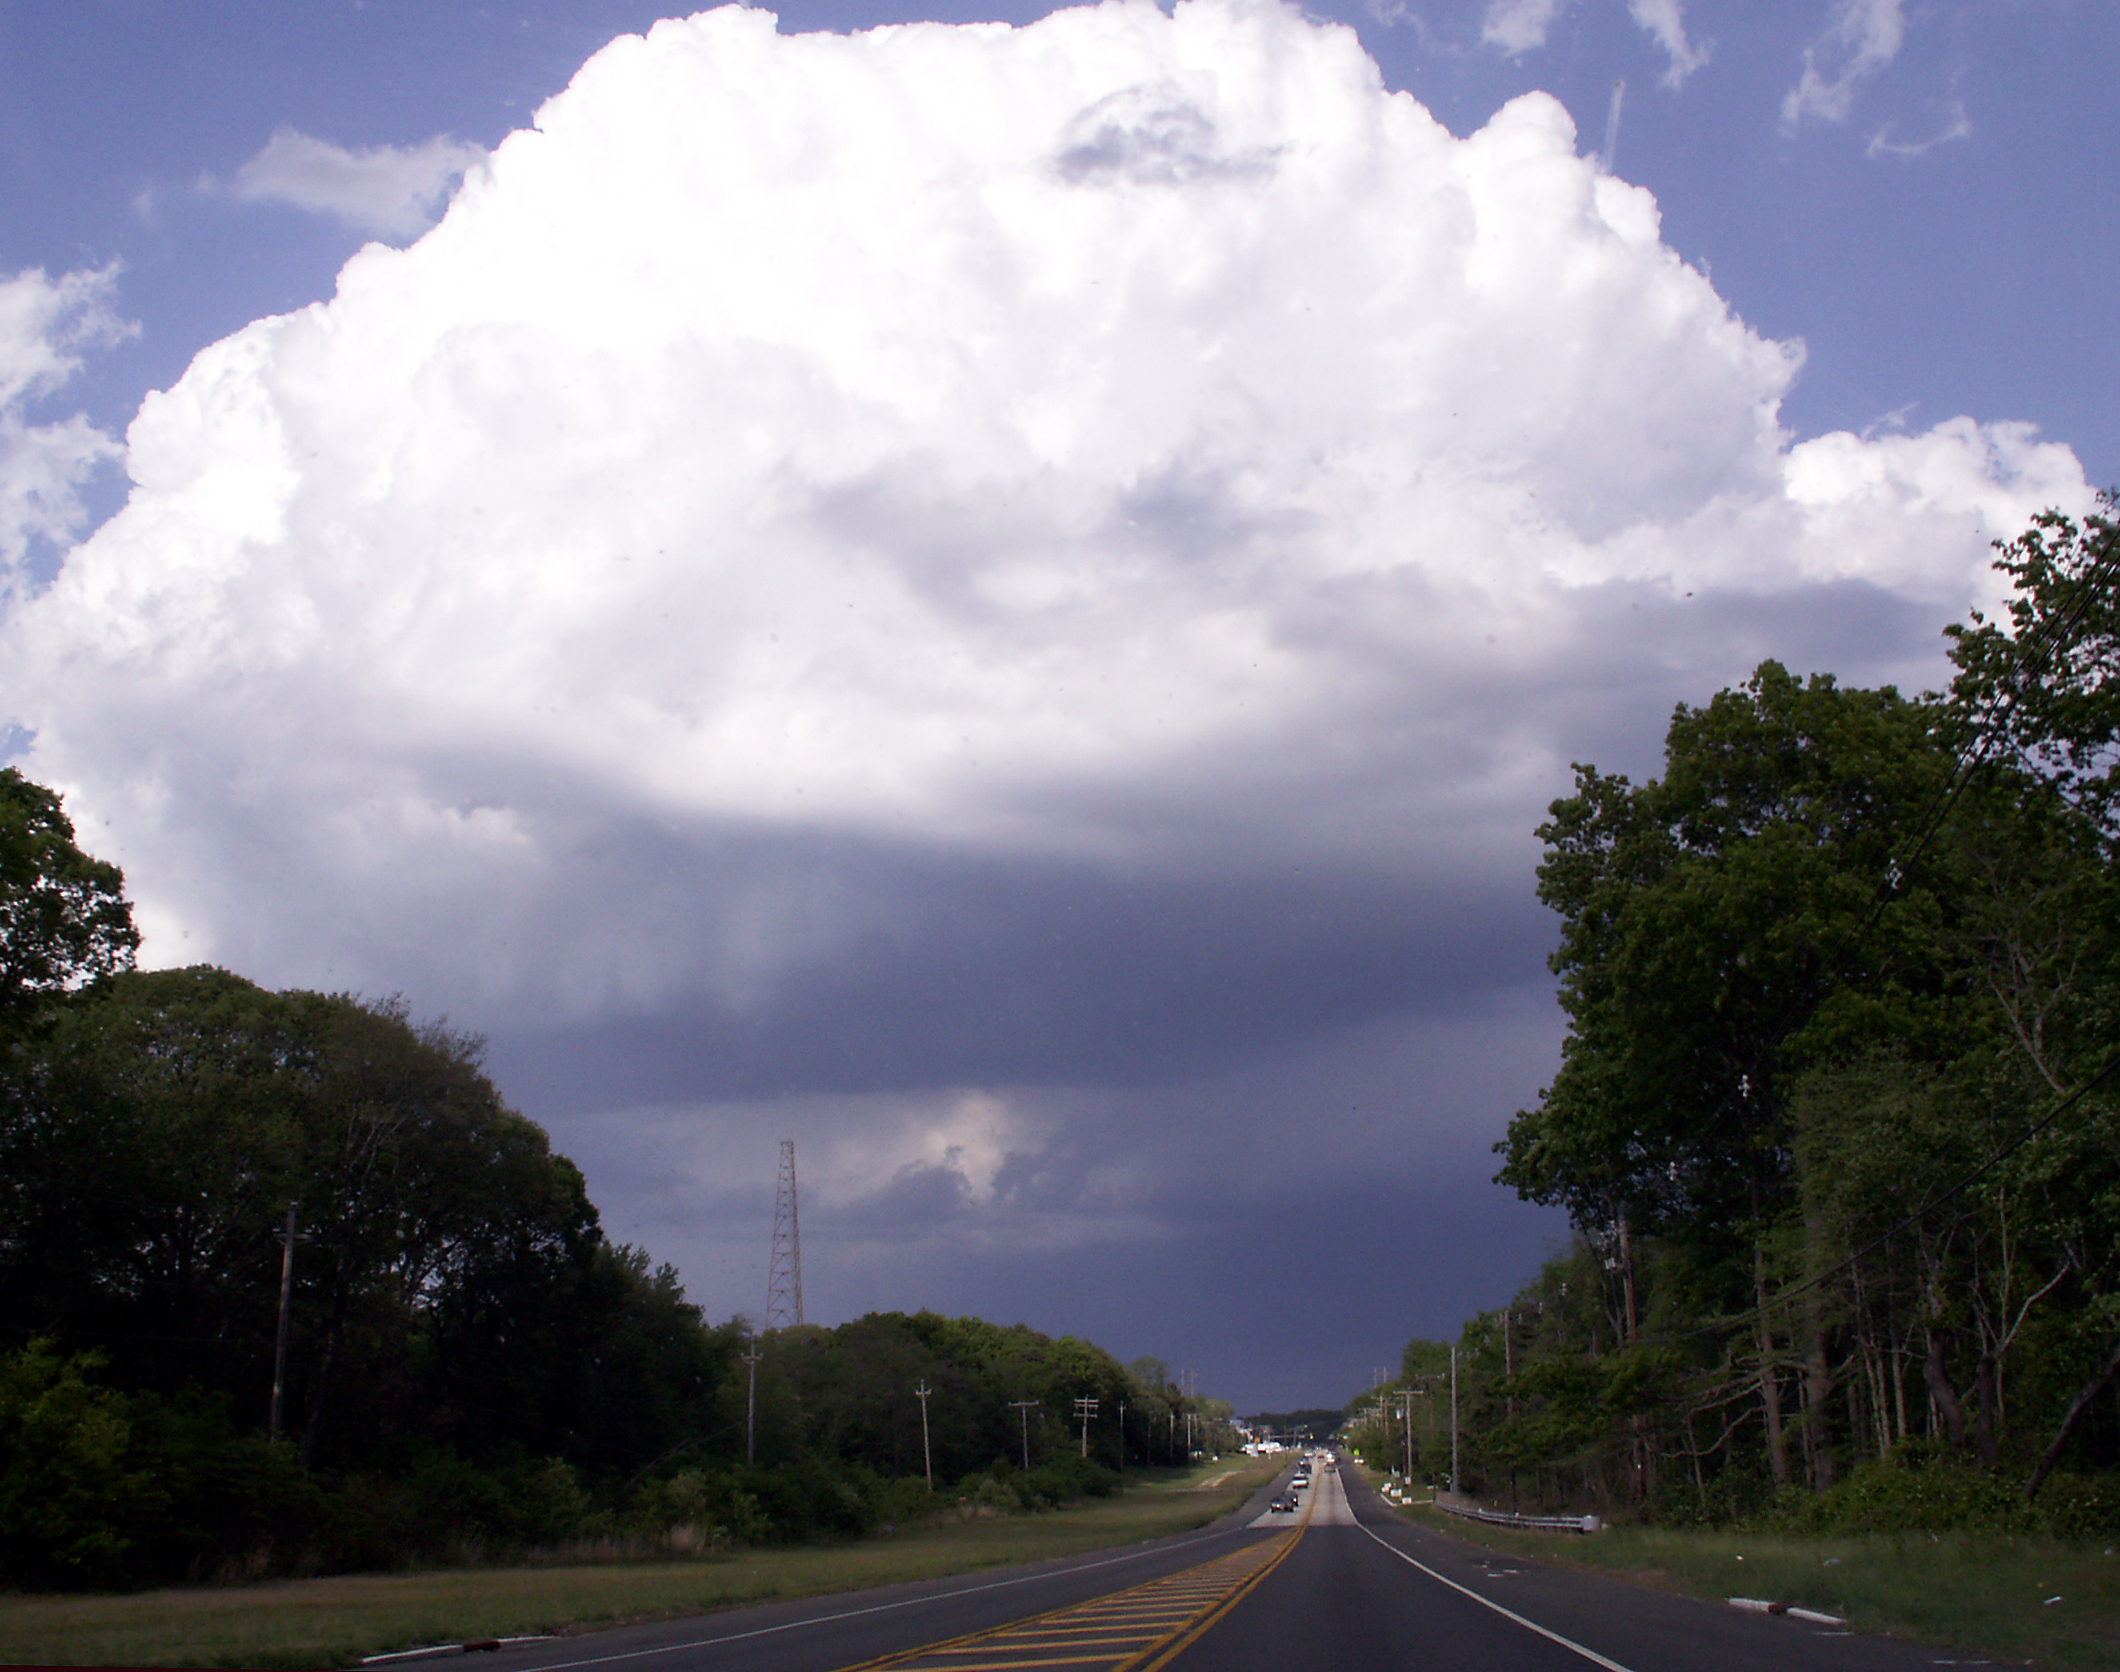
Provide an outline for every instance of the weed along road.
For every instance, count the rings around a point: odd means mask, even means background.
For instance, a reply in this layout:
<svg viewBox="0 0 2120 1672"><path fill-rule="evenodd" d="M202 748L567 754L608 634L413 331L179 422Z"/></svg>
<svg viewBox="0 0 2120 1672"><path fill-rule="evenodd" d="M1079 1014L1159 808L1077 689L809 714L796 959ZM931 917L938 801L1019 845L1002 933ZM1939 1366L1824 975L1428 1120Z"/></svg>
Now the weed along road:
<svg viewBox="0 0 2120 1672"><path fill-rule="evenodd" d="M1785 1618L1757 1616L1544 1564L1516 1561L1404 1522L1356 1475L1320 1467L1294 1515L1267 1508L1286 1480L1262 1490L1242 1509L1210 1527L1146 1545L1014 1570L506 1646L481 1661L495 1672L720 1672L1024 1672L1046 1666L1093 1672L1279 1672L1315 1668L1465 1669L1474 1672L1891 1672L1940 1664L1937 1651Z"/></svg>

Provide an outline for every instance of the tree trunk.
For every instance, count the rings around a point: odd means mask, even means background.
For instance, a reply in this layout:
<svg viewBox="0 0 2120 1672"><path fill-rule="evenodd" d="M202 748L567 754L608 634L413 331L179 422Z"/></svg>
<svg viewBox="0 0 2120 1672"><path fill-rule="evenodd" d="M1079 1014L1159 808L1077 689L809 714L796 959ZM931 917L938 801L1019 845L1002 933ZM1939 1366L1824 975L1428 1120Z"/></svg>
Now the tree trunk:
<svg viewBox="0 0 2120 1672"><path fill-rule="evenodd" d="M342 1332L342 1320L335 1318L329 1330L313 1388L299 1454L300 1463L304 1469L311 1467L321 1429L324 1406Z"/></svg>
<svg viewBox="0 0 2120 1672"><path fill-rule="evenodd" d="M1834 1379L1827 1352L1822 1288L1814 1286L1806 1298L1805 1316L1807 1341L1803 1387L1805 1406L1805 1432L1814 1492L1824 1493L1836 1480L1835 1456L1832 1440L1830 1402Z"/></svg>
<svg viewBox="0 0 2120 1672"><path fill-rule="evenodd" d="M1983 1463L1992 1468L1999 1462L1997 1431L1998 1379L1998 1362L1995 1353L1984 1353L1975 1372L1975 1390L1978 1402L1973 1431L1976 1448Z"/></svg>
<svg viewBox="0 0 2120 1672"><path fill-rule="evenodd" d="M1950 1443L1954 1449L1963 1450L1966 1426L1963 1408L1949 1380L1943 1359L1943 1348L1939 1333L1932 1323L1928 1333L1927 1353L1923 1365L1924 1378L1934 1407L1942 1415Z"/></svg>
<svg viewBox="0 0 2120 1672"><path fill-rule="evenodd" d="M1781 1404L1781 1393L1775 1347L1767 1316L1767 1282L1763 1249L1755 1245L1755 1298L1759 1311L1756 1335L1759 1357L1760 1391L1771 1473L1777 1488L1787 1487L1790 1475L1787 1440Z"/></svg>
<svg viewBox="0 0 2120 1672"><path fill-rule="evenodd" d="M2034 1498L2065 1448L2084 1415L2101 1394L2120 1377L2120 1346L2116 1346L2101 1370L2075 1396L2056 1434L2034 1469L2025 1486L2025 1495L2028 1500Z"/></svg>

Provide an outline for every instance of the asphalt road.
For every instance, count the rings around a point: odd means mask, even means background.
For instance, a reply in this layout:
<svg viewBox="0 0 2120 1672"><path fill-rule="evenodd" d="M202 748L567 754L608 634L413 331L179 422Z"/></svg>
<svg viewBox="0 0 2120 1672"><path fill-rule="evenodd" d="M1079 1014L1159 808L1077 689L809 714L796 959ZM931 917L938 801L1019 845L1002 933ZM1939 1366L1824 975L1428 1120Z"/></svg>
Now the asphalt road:
<svg viewBox="0 0 2120 1672"><path fill-rule="evenodd" d="M1939 1664L1939 1651L1849 1634L1782 1617L1759 1616L1570 1570L1516 1560L1406 1523L1359 1478L1320 1471L1312 1524L1286 1562L1222 1621L1171 1663L1174 1672L1265 1672L1269 1668L1462 1668L1469 1672L1616 1672L1891 1672Z"/></svg>
<svg viewBox="0 0 2120 1672"><path fill-rule="evenodd" d="M1520 1563L1402 1521L1360 1480L1320 1468L1298 1518L1266 1513L1271 1487L1215 1527L1142 1546L1018 1570L785 1604L509 1647L477 1659L482 1672L558 1672L592 1668L623 1672L834 1672L857 1666L988 1672L1048 1665L1088 1672L1299 1672L1368 1668L1485 1672L1891 1672L1955 1663L1940 1652L1780 1617L1764 1617L1537 1563Z"/></svg>

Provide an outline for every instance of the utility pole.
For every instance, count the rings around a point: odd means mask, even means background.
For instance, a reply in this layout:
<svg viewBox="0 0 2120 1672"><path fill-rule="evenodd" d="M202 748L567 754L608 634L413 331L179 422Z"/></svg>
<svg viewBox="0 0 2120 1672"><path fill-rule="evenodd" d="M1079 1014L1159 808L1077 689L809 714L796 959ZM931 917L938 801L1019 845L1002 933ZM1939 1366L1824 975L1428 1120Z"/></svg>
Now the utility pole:
<svg viewBox="0 0 2120 1672"><path fill-rule="evenodd" d="M749 1349L741 1358L749 1368L749 1389L747 1402L746 1445L747 1463L755 1463L756 1369L762 1355L755 1337L750 1344Z"/></svg>
<svg viewBox="0 0 2120 1672"><path fill-rule="evenodd" d="M1099 1404L1097 1398L1079 1397L1074 1402L1076 1415L1081 1422L1081 1457L1086 1460L1087 1454L1087 1431L1089 1420L1096 1414Z"/></svg>
<svg viewBox="0 0 2120 1672"><path fill-rule="evenodd" d="M923 1379L914 1392L920 1401L923 1433L923 1455L927 1489L932 1495L933 1487L927 1400L933 1390L928 1387Z"/></svg>
<svg viewBox="0 0 2120 1672"><path fill-rule="evenodd" d="M1126 1404L1123 1400L1118 1402L1119 1456L1119 1471L1122 1476L1124 1471L1126 1437L1124 1428Z"/></svg>
<svg viewBox="0 0 2120 1672"><path fill-rule="evenodd" d="M269 1416L269 1436L277 1438L281 1429L286 1358L288 1345L293 1257L296 1235L296 1204L290 1200L284 1230L281 1234L283 1255L275 1349L274 1370Z"/></svg>
<svg viewBox="0 0 2120 1672"><path fill-rule="evenodd" d="M1451 1383L1451 1422L1452 1444L1451 1492L1455 1497L1459 1492L1459 1438L1457 1349L1454 1341L1451 1345L1450 1373Z"/></svg>
<svg viewBox="0 0 2120 1672"><path fill-rule="evenodd" d="M1411 1423L1412 1390L1410 1386L1402 1391L1402 1404L1404 1427L1405 1478L1410 1488L1412 1483L1414 1450Z"/></svg>
<svg viewBox="0 0 2120 1672"><path fill-rule="evenodd" d="M1033 1400L1024 1400L1009 1403L1008 1408L1018 1409L1022 1431L1022 1464L1025 1474L1030 1470L1028 1449L1027 1428L1028 1413L1030 1409L1040 1408L1041 1402Z"/></svg>
<svg viewBox="0 0 2120 1672"><path fill-rule="evenodd" d="M1506 1416L1512 1423L1516 1414L1513 1386L1513 1312L1505 1309L1503 1324L1503 1340L1505 1359L1505 1382L1512 1388L1506 1398ZM1517 1471L1513 1463L1509 1469L1510 1483L1510 1505L1512 1515L1518 1511Z"/></svg>

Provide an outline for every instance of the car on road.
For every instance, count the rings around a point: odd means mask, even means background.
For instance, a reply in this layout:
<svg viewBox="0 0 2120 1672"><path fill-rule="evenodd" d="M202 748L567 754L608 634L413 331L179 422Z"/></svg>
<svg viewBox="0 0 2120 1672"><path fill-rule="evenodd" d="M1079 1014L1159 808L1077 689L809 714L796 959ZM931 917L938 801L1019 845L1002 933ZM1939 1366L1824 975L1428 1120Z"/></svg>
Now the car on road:
<svg viewBox="0 0 2120 1672"><path fill-rule="evenodd" d="M1272 1513L1294 1513L1297 1508L1297 1501L1291 1493L1284 1493L1271 1500L1268 1510Z"/></svg>

